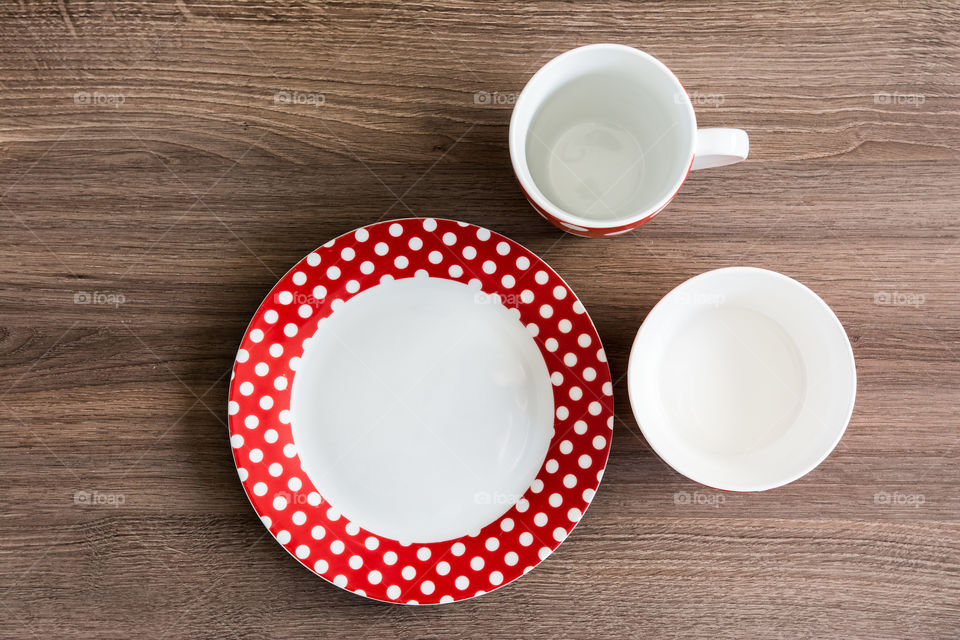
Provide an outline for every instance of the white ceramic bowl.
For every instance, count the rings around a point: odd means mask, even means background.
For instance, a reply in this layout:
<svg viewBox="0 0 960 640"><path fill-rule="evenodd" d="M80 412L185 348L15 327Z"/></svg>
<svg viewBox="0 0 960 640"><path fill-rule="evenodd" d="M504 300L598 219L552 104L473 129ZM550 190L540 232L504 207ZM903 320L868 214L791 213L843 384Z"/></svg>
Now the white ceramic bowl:
<svg viewBox="0 0 960 640"><path fill-rule="evenodd" d="M856 373L852 347L840 322L828 305L809 288L782 274L758 268L734 267L705 272L677 286L652 309L637 333L628 365L628 388L634 415L648 443L665 462L682 474L704 485L730 491L759 491L781 486L800 478L821 463L840 441L852 413L856 391Z"/></svg>

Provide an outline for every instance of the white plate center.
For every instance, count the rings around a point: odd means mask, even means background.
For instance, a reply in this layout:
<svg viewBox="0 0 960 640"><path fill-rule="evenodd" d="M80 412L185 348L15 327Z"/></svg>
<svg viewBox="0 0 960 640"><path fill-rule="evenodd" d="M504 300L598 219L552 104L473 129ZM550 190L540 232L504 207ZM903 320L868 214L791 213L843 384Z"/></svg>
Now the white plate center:
<svg viewBox="0 0 960 640"><path fill-rule="evenodd" d="M469 535L501 516L520 498L535 478L545 458L553 430L553 394L548 369L532 337L514 314L489 296L463 284L439 278L410 278L383 283L356 295L321 322L301 358L291 391L291 428L303 469L328 503L352 521L373 533L405 542L435 542Z"/></svg>

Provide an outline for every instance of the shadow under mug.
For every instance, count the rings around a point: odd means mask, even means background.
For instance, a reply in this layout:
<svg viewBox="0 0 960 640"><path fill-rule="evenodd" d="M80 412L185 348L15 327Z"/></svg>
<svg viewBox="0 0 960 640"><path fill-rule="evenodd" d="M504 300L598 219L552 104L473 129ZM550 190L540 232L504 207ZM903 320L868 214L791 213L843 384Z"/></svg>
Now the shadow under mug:
<svg viewBox="0 0 960 640"><path fill-rule="evenodd" d="M529 81L518 98L510 121L509 144L512 166L527 199L540 214L562 230L585 237L608 237L624 234L644 224L665 207L676 194L691 169L725 166L746 159L750 144L745 130L720 128L698 129L692 102L676 76L656 58L631 47L614 44L594 44L567 51L544 65Z"/></svg>

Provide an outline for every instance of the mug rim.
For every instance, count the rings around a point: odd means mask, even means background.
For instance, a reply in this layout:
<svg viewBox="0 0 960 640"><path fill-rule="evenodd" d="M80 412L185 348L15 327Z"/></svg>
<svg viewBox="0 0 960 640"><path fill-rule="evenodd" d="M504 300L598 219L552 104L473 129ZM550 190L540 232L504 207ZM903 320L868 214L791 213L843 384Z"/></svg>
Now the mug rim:
<svg viewBox="0 0 960 640"><path fill-rule="evenodd" d="M850 423L856 402L857 384L856 364L851 342L842 323L832 308L816 292L797 280L779 272L763 268L747 266L732 266L714 269L696 275L680 283L661 298L647 314L636 333L628 358L627 369L627 385L631 410L646 441L656 456L677 472L699 484L718 490L734 492L760 492L783 486L804 477L819 466L835 450ZM827 318L832 330L842 337L845 345L843 356L851 386L849 399L842 416L833 427L832 437L829 444L810 462L797 471L764 481L755 480L739 483L718 482L716 478L707 477L701 468L691 464L663 448L660 435L665 427L656 428L642 424L633 391L635 380L635 364L641 357L641 340L649 330L649 320L656 314L669 313L670 304L687 289L699 281L719 277L723 275L733 275L738 278L761 277L777 282L779 286L788 287L799 291L810 305L803 307Z"/></svg>
<svg viewBox="0 0 960 640"><path fill-rule="evenodd" d="M578 47L559 54L543 65L527 82L519 95L512 111L508 134L511 163L516 177L522 189L545 213L571 225L598 230L613 229L642 223L663 209L676 195L689 173L693 160L697 126L695 111L686 90L675 74L662 62L651 54L627 45L610 43L597 43ZM688 147L684 155L686 170L665 190L666 194L652 205L636 213L612 219L599 220L585 217L569 212L552 202L538 187L530 174L526 150L526 134L519 140L520 119L518 115L521 106L531 99L531 86L538 79L547 75L570 58L600 50L612 50L630 54L652 65L667 76L675 85L678 94L683 96L682 102L690 130ZM526 120L526 133L539 109L539 103Z"/></svg>

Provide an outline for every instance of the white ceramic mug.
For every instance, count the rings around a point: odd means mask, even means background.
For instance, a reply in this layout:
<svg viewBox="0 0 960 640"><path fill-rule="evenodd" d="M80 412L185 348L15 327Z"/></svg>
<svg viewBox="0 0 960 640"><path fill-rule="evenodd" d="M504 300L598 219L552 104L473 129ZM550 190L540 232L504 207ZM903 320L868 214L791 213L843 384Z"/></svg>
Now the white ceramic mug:
<svg viewBox="0 0 960 640"><path fill-rule="evenodd" d="M746 159L750 146L744 130L718 128L698 129L692 102L676 76L657 58L631 47L614 44L594 44L568 51L551 60L531 78L516 102L510 123L509 144L512 164L521 187L532 206L548 220L565 231L586 237L606 237L624 234L648 221L674 197L690 170L727 165Z"/></svg>

